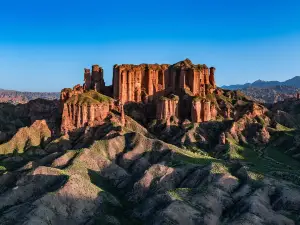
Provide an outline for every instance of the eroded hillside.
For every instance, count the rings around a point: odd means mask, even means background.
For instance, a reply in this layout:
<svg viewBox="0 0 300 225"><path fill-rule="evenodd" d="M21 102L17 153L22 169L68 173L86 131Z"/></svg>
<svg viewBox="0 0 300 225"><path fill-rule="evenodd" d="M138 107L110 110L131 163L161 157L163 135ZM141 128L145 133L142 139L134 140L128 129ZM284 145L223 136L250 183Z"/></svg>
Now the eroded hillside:
<svg viewBox="0 0 300 225"><path fill-rule="evenodd" d="M298 121L298 101L284 105L274 105L271 109L237 96L228 99L224 95L215 98L218 103L231 104L231 109L235 111L234 118L221 118L217 121L178 124L175 119L167 130L167 124L150 123L149 131L127 115L122 126L120 114L112 112L109 117L100 125L82 128L63 136L56 138L47 131L47 122L37 120L29 128L21 128L9 142L1 145L0 210L0 224L196 224L299 224L300 200L299 158L297 145L293 148L291 141L297 142L298 124L290 121ZM35 141L28 141L24 144L18 139L21 135Z"/></svg>

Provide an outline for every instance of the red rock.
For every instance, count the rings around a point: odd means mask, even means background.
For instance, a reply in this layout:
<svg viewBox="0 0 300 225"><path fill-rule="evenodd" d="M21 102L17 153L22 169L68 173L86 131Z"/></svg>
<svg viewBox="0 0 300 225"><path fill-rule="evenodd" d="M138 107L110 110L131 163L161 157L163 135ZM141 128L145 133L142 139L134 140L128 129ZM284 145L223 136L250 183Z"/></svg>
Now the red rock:
<svg viewBox="0 0 300 225"><path fill-rule="evenodd" d="M78 96L86 91L93 90L111 97L123 103L118 107L121 114L121 124L125 125L125 118L123 105L132 102L142 102L146 104L152 104L156 105L156 118L160 120L169 120L172 115L182 120L192 118L193 122L209 121L216 118L217 111L215 107L210 101L204 100L205 101L191 103L191 98L185 96L200 96L205 99L207 94L212 94L216 87L214 74L215 68L211 67L210 69L205 65L195 65L188 58L172 65L164 64L146 64L134 65L130 64L114 65L113 70L113 79L112 86L106 86L103 77L103 69L97 65L92 65L92 72L88 69L84 69L84 86L77 85L72 89L63 89L61 93L61 102L63 110L63 119L61 129L64 133L84 126L102 122L114 107L113 103L85 104L79 104ZM170 96L170 94L179 96L172 98L167 98L164 96ZM186 98L181 105L179 99L182 97ZM183 118L180 118L179 112ZM72 98L72 101L67 101Z"/></svg>
<svg viewBox="0 0 300 225"><path fill-rule="evenodd" d="M203 67L192 64L190 60L186 59L173 65L163 64L162 65L156 64L145 64L135 65L129 64L115 65L113 69L113 98L122 100L124 103L132 101L139 102L143 99L141 95L143 89L149 101L155 100L157 96L159 97L165 94L174 93L176 94L180 89L187 89L192 92L193 95L205 95L206 86L210 85L215 88L215 83L214 74L215 68L208 69L205 64Z"/></svg>
<svg viewBox="0 0 300 225"><path fill-rule="evenodd" d="M173 97L169 98L164 97L159 100L157 104L156 117L159 120L167 119L165 120L167 120L172 116L178 117L178 97L176 96L171 96Z"/></svg>
<svg viewBox="0 0 300 225"><path fill-rule="evenodd" d="M90 90L91 88L91 76L90 69L86 69L85 67L84 72L84 90Z"/></svg>
<svg viewBox="0 0 300 225"><path fill-rule="evenodd" d="M91 84L93 89L99 92L102 92L105 87L105 83L103 77L103 69L97 65L93 65L92 67Z"/></svg>
<svg viewBox="0 0 300 225"><path fill-rule="evenodd" d="M85 104L81 105L77 102L71 103L65 103L64 105L62 117L62 121L61 130L63 133L67 133L76 129L78 129L85 126L94 126L102 124L104 120L108 115L110 111L109 108L109 103L105 103L91 104L92 105Z"/></svg>
<svg viewBox="0 0 300 225"><path fill-rule="evenodd" d="M201 116L201 101L193 101L192 103L192 107L191 114L192 122L197 123L201 122L202 121Z"/></svg>

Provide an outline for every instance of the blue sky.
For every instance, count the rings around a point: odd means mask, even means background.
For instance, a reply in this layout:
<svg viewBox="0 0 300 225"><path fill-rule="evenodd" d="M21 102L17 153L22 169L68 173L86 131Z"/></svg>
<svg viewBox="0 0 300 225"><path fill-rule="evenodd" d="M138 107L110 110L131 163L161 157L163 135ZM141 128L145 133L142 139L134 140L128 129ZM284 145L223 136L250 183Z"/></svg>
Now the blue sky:
<svg viewBox="0 0 300 225"><path fill-rule="evenodd" d="M54 0L50 1L16 0L0 2L0 88L20 90L39 91L59 91L65 87L70 87L83 82L83 68L99 63L104 69L105 82L110 84L112 79L112 68L113 64L132 63L173 63L189 57L194 63L203 63L217 68L216 73L217 84L221 85L251 82L258 79L283 81L300 74L300 1L284 1L230 0L194 1L190 0L182 1L157 0L147 1L78 1Z"/></svg>

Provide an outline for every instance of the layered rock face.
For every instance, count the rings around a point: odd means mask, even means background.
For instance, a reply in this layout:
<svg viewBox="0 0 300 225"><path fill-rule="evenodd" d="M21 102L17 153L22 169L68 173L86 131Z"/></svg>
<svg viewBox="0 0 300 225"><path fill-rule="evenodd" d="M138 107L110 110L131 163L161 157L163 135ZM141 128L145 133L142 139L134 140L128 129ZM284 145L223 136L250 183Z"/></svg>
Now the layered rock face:
<svg viewBox="0 0 300 225"><path fill-rule="evenodd" d="M101 124L108 115L109 113L109 103L102 103L89 105L85 104L81 105L76 102L68 103L64 104L63 112L62 129L61 129L63 133L67 133L69 131L83 127L87 125L89 126L93 126Z"/></svg>
<svg viewBox="0 0 300 225"><path fill-rule="evenodd" d="M78 95L83 93L84 91L83 87L78 84L73 87L73 89L69 88L66 88L61 91L60 99L62 103L64 103L73 96Z"/></svg>
<svg viewBox="0 0 300 225"><path fill-rule="evenodd" d="M124 103L129 102L145 102L154 100L157 97L172 93L177 93L182 89L187 89L194 95L198 95L205 96L209 91L209 86L214 88L216 85L214 76L215 68L209 68L205 65L198 64L194 64L188 59L172 65L166 64L143 64L137 65L129 64L115 65L113 68L113 78L112 93L106 93ZM103 69L97 65L92 65L92 74L89 69L84 69L84 90L95 90L102 93L108 90L103 79Z"/></svg>
<svg viewBox="0 0 300 225"><path fill-rule="evenodd" d="M205 96L209 86L216 87L214 75L215 68L209 68L205 65L194 65L190 60L186 59L173 65L165 64L148 64L134 65L130 64L114 65L113 83L113 96L115 99L119 99L124 103L132 101L138 102L142 101L144 102L148 100L151 101L158 97L172 93L178 94L180 90L185 89L189 90L194 95L200 95Z"/></svg>
<svg viewBox="0 0 300 225"><path fill-rule="evenodd" d="M171 96L173 97L169 98L164 97L160 99L159 100L157 104L156 118L160 120L166 119L167 120L172 116L178 117L178 97L176 96Z"/></svg>
<svg viewBox="0 0 300 225"><path fill-rule="evenodd" d="M61 93L62 112L63 116L61 130L64 133L89 125L93 125L98 124L106 118L113 103L105 102L100 103L90 96L85 95L91 91L112 97L122 105L131 103L146 104L149 109L144 116L147 118L154 118L168 121L173 116L182 121L186 119L196 123L215 119L217 112L216 108L207 97L215 91L216 87L214 74L215 68L209 68L205 65L197 64L193 64L188 58L172 65L166 64L145 64L135 65L129 64L115 65L113 68L113 82L112 86L106 86L103 77L103 69L97 65L92 65L92 70L88 69L84 69L84 82L83 86L77 85L72 89L63 89ZM191 104L194 97L200 97L202 101ZM116 109L120 112L120 106ZM85 100L88 100L86 104Z"/></svg>
<svg viewBox="0 0 300 225"><path fill-rule="evenodd" d="M61 98L62 104L63 102L62 117L61 132L64 133L78 129L85 126L94 126L102 124L112 108L113 100L106 96L104 96L99 93L95 91L90 91L83 94L83 89L78 86L74 86L73 90L65 90L65 92L62 92Z"/></svg>
<svg viewBox="0 0 300 225"><path fill-rule="evenodd" d="M214 106L210 104L212 103L210 101L200 100L194 100L192 104L191 116L192 122L198 123L200 122L204 122L208 121L212 119L212 116L214 116L214 120L216 112Z"/></svg>
<svg viewBox="0 0 300 225"><path fill-rule="evenodd" d="M105 83L103 77L103 69L97 65L93 65L92 68L92 72L91 74L90 69L84 69L84 82L85 80L84 86L83 84L85 90L94 90L102 93L105 88Z"/></svg>
<svg viewBox="0 0 300 225"><path fill-rule="evenodd" d="M201 103L197 103L191 107L191 101L181 104L179 100L175 102L171 100L167 100L168 96L176 94L180 100L184 95L195 96L199 96L205 99L207 95L212 94L215 90L216 86L214 74L216 72L214 67L209 68L205 65L197 64L193 64L188 58L172 65L166 64L144 64L136 65L130 64L114 65L113 70L113 84L109 87L105 86L103 78L103 69L97 65L93 65L91 74L90 69L84 69L84 80L85 82L83 86L85 91L93 90L112 97L123 104L132 102L148 104L153 104L156 109L156 119L162 120L175 116L183 120L192 118L193 122L207 121L216 117L217 110L212 106L210 102L206 100ZM188 110L184 109L188 106ZM169 110L174 109L173 112Z"/></svg>

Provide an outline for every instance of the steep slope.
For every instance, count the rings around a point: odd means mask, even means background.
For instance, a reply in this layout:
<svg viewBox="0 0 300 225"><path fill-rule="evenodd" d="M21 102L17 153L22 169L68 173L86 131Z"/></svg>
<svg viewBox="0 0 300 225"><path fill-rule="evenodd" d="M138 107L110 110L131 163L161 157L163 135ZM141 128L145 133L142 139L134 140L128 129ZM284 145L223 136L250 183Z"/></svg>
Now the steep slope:
<svg viewBox="0 0 300 225"><path fill-rule="evenodd" d="M58 155L48 162L47 166L38 166L27 170L15 168L1 176L1 183L2 191L0 196L1 224L64 224L68 223L77 224L217 224L295 224L300 208L299 187L252 171L245 166L233 164L227 164L217 159L181 149L158 140L147 138L141 134L133 133L126 133L115 137L94 142L89 148L85 148L79 151L72 150Z"/></svg>
<svg viewBox="0 0 300 225"><path fill-rule="evenodd" d="M59 107L59 101L55 100L51 101L42 99L37 99L27 102L29 103L23 104L14 105L7 103L0 103L0 144L7 141L15 135L18 130L23 127L30 126L37 120L46 120L47 124L51 130L55 135L59 134L59 130L61 117Z"/></svg>
<svg viewBox="0 0 300 225"><path fill-rule="evenodd" d="M277 160L283 156L261 155L259 149L252 148L252 142L261 147L261 142L256 142L246 130L249 125L257 123L256 118L262 117L261 123L268 120L263 116L267 109L257 104L246 104L236 103L237 115L234 122L229 120L226 124L209 122L196 124L183 135L191 140L194 135L200 132L212 144L204 145L203 151L195 145L194 150L189 148L189 142L183 142L180 148L157 139L149 134L135 121L127 117L123 128L119 125L119 115L115 115L104 125L84 129L80 132L61 137L43 146L17 153L13 157L9 154L2 154L0 160L2 168L0 179L0 224L95 224L192 224L299 224L300 202L299 173L300 163L295 161L286 165ZM226 133L226 144L216 145L225 147L225 152L207 154L204 150L213 149L218 139L209 139L222 131ZM246 125L233 130L234 123ZM242 134L249 143L241 145Z"/></svg>
<svg viewBox="0 0 300 225"><path fill-rule="evenodd" d="M46 121L44 120L41 121L37 120L29 127L25 127L20 129L10 141L4 144L0 145L0 154L17 153L21 153L31 147L37 147L41 145L47 141L47 139L51 137L51 132L48 127Z"/></svg>
<svg viewBox="0 0 300 225"><path fill-rule="evenodd" d="M10 140L0 146L0 224L6 225L17 224L50 224L54 225L69 224L87 225L108 224L112 225L169 224L197 225L202 224L261 224L265 225L300 224L300 169L299 152L300 100L293 99L268 106L253 101L239 91L217 89L205 97L213 103L217 114L213 120L193 124L188 118L181 122L174 113L169 121L146 119L146 128L124 113L122 106L110 105L110 99L93 91L85 92L78 86L62 93L63 102L67 108L61 116L70 116L75 123L64 135L54 135L52 131L56 116L49 118L52 106L46 107L42 104L31 104L33 109L19 114L33 122L31 126L20 128ZM106 117L86 124L78 128L76 123L84 118L82 111L77 110L85 104L89 105L105 103L110 108ZM133 105L134 111L130 115L141 119L145 110L142 103ZM40 121L36 119L44 116L48 119ZM193 96L198 100L204 100L199 96Z"/></svg>

